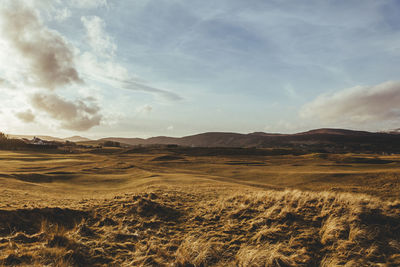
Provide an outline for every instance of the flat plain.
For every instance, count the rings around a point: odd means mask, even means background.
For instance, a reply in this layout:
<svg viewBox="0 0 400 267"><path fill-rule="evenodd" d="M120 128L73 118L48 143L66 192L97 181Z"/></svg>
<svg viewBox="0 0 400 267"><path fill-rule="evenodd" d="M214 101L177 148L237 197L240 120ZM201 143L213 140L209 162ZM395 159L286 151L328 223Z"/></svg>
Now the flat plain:
<svg viewBox="0 0 400 267"><path fill-rule="evenodd" d="M0 264L12 266L341 266L400 266L400 155L310 153L310 154L270 153L266 150L152 147L132 149L122 148L84 149L69 152L58 151L0 151Z"/></svg>

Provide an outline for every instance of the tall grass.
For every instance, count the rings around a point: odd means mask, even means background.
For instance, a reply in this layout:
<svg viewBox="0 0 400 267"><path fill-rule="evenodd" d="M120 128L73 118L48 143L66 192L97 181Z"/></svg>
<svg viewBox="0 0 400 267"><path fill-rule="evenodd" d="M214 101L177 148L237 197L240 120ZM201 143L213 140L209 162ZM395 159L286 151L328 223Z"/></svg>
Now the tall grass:
<svg viewBox="0 0 400 267"><path fill-rule="evenodd" d="M223 197L201 191L189 193L177 189L171 190L161 190L135 195L125 195L101 202L84 210L40 210L33 213L28 210L0 211L0 263L4 265L96 266L339 266L400 266L400 202L386 202L370 196L347 193L287 191L269 191L254 193L240 191L233 196ZM39 220L44 222L32 229L24 222ZM81 216L79 220L59 220L58 215L64 218ZM41 214L36 217L31 214Z"/></svg>

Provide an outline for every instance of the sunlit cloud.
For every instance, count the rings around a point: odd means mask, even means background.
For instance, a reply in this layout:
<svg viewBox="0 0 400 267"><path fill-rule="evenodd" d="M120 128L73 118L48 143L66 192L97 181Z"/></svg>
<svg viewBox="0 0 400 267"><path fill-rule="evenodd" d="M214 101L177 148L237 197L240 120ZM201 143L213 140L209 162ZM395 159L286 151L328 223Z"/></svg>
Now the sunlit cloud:
<svg viewBox="0 0 400 267"><path fill-rule="evenodd" d="M62 98L54 94L43 94L37 93L31 96L30 102L37 111L41 111L48 115L50 118L54 119L60 123L60 127L64 129L79 131L84 131L100 124L102 117L100 113L100 108L94 100L90 98L82 99L76 99L73 101Z"/></svg>
<svg viewBox="0 0 400 267"><path fill-rule="evenodd" d="M83 82L79 75L74 63L74 53L72 48L64 38L58 33L46 27L40 19L37 11L20 1L7 1L8 5L3 5L0 9L0 21L1 39L7 45L2 48L1 53L8 54L9 60L3 63L12 64L16 56L23 64L23 68L14 70L20 73L20 76L25 76L24 84L50 89Z"/></svg>
<svg viewBox="0 0 400 267"><path fill-rule="evenodd" d="M88 135L100 131L114 135L114 131L128 135L140 132L149 135L164 134L168 125L175 125L174 133L182 135L205 131L224 131L251 132L263 130L277 132L292 132L314 127L352 127L378 131L384 128L398 128L398 112L392 100L398 98L389 85L374 85L383 81L398 80L397 67L400 61L398 2L365 0L362 6L353 1L330 2L306 1L295 4L281 1L168 1L44 0L2 0L0 6L0 88L4 97L0 99L2 128L23 131L50 131L66 135L83 127L70 127L62 116L33 104L29 96L33 94L50 95L73 104L75 100L81 100L89 106L92 101L98 106L100 119L86 125L101 124L96 127L88 127ZM146 130L138 130L139 125L146 125ZM97 101L84 100L92 95ZM376 100L384 94L388 95L381 101ZM354 89L359 84L371 85ZM34 117L30 123L29 109ZM351 98L346 96L345 92L352 92ZM90 120L94 114L86 114Z"/></svg>
<svg viewBox="0 0 400 267"><path fill-rule="evenodd" d="M400 82L396 81L389 81L373 86L358 86L341 90L331 94L324 94L319 96L311 102L302 107L300 114L303 118L317 118L323 122L334 123L340 123L349 125L354 124L369 124L377 122L393 121L400 122Z"/></svg>
<svg viewBox="0 0 400 267"><path fill-rule="evenodd" d="M26 123L29 123L34 121L35 120L35 116L31 110L29 109L25 111L18 112L15 114L20 120Z"/></svg>

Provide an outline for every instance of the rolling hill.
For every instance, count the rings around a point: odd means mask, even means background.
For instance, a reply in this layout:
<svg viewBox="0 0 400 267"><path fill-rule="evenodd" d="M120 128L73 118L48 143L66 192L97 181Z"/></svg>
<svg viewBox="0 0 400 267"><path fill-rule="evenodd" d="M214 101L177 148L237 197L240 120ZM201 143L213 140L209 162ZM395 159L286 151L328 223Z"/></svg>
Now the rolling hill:
<svg viewBox="0 0 400 267"><path fill-rule="evenodd" d="M179 138L162 136L145 139L137 138L105 138L100 140L110 140L132 145L176 144L181 146L204 147L250 147L265 148L282 147L318 150L351 151L360 151L387 152L392 153L400 151L400 135L391 133L377 133L362 131L357 131L342 129L319 129L293 134L274 134L259 132L246 134L219 132L211 132L198 134Z"/></svg>
<svg viewBox="0 0 400 267"><path fill-rule="evenodd" d="M43 140L52 141L56 141L60 142L64 141L79 142L91 141L91 139L85 137L79 136L74 136L63 138L50 136L44 135L17 135L9 134L11 135L7 135L11 138L21 139L23 138L28 139L32 139L35 137L39 138Z"/></svg>
<svg viewBox="0 0 400 267"><path fill-rule="evenodd" d="M251 147L260 148L292 148L310 151L323 152L323 151L332 152L377 152L398 153L400 150L400 135L396 132L375 132L359 131L340 129L322 128L294 134L287 134L256 132L247 134L224 132L210 132L181 137L171 137L163 136L153 137L145 139L141 138L131 138L111 137L94 140L78 136L66 138L59 138L47 136L39 136L39 138L47 140L82 142L101 143L107 141L113 141L132 146L139 145L154 145L158 144L162 145L173 144L181 146L198 147L236 147L247 148ZM23 138L29 138L33 136L18 136L16 135L12 137Z"/></svg>

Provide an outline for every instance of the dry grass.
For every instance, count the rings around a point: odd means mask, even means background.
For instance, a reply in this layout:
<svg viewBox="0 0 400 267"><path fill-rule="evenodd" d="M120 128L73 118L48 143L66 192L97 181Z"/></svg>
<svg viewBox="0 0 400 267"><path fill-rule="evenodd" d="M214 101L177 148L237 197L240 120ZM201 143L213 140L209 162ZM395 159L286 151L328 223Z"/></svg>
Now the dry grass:
<svg viewBox="0 0 400 267"><path fill-rule="evenodd" d="M0 174L0 265L11 266L341 266L400 266L400 157L396 155L383 157L377 161L377 155L312 155L267 157L261 156L217 156L212 157L170 154L164 151L154 154L131 154L117 149L112 152L96 153L56 154L25 152L0 152L2 167Z"/></svg>
<svg viewBox="0 0 400 267"><path fill-rule="evenodd" d="M82 210L57 209L13 210L0 212L0 262L4 265L92 266L334 266L338 265L359 266L400 266L400 203L383 201L369 196L344 193L315 193L296 191L239 192L233 196L221 197L199 189L190 193L185 190L161 189L157 190L153 188L147 193L118 196Z"/></svg>

